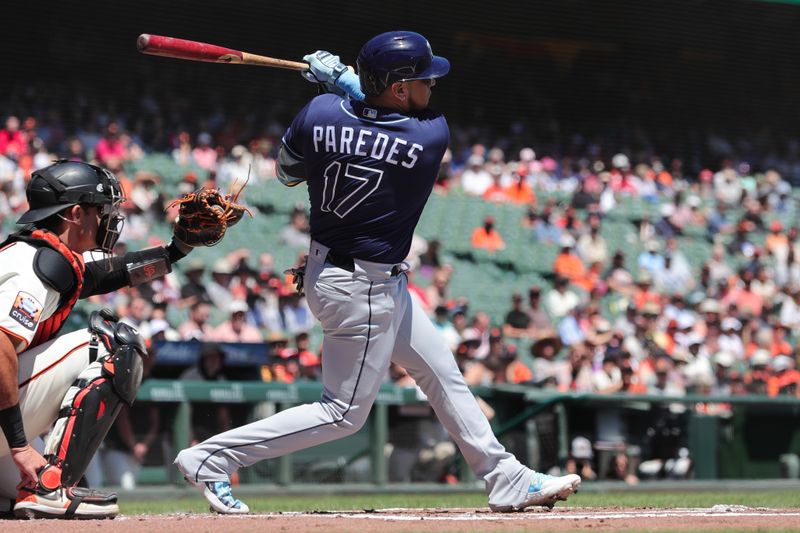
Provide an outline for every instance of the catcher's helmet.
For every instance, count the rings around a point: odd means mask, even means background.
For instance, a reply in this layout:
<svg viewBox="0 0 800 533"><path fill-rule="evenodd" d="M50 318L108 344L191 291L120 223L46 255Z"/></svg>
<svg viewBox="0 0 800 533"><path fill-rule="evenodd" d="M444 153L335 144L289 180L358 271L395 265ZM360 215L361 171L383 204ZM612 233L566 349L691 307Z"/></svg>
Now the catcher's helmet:
<svg viewBox="0 0 800 533"><path fill-rule="evenodd" d="M20 217L17 224L34 224L77 204L102 207L96 238L97 248L110 255L122 229L124 218L119 213L120 205L124 199L121 186L115 175L106 169L83 162L60 160L50 166L34 171L26 190L29 206L29 210Z"/></svg>
<svg viewBox="0 0 800 533"><path fill-rule="evenodd" d="M94 205L117 204L122 198L122 190L118 180L110 171L87 163L62 160L33 172L25 193L29 204L29 209L16 223L25 224L41 221L73 205L79 204Z"/></svg>
<svg viewBox="0 0 800 533"><path fill-rule="evenodd" d="M448 74L451 65L446 58L433 55L430 45L426 38L417 33L408 31L392 31L375 36L364 44L357 58L357 64L361 88L366 96L377 96L392 83L399 81L438 78Z"/></svg>

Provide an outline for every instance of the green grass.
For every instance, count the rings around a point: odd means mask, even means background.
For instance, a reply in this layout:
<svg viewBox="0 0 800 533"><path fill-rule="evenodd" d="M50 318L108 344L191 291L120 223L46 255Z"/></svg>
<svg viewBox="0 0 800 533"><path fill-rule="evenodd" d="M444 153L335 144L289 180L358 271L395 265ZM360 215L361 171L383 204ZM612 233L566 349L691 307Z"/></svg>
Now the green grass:
<svg viewBox="0 0 800 533"><path fill-rule="evenodd" d="M471 494L453 493L449 494L374 494L262 496L242 496L253 512L271 512L292 511L299 512L393 508L486 508L486 497L479 493ZM800 508L800 496L795 490L759 490L746 492L709 492L705 491L661 492L594 492L580 493L571 497L568 503L559 503L558 507L676 508L695 507L704 508L719 504L742 505L753 507L784 508ZM197 492L192 492L190 497L185 497L147 501L120 501L121 513L127 515L177 513L204 513L209 509L205 501Z"/></svg>

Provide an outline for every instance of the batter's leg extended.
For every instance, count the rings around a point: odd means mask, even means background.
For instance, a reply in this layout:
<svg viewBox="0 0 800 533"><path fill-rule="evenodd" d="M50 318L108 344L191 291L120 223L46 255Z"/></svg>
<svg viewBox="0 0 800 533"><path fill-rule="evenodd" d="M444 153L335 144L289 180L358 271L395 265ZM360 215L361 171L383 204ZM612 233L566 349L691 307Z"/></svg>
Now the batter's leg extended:
<svg viewBox="0 0 800 533"><path fill-rule="evenodd" d="M406 293L407 304L398 335L392 360L407 370L426 395L437 416L458 446L473 472L484 480L490 507L496 511L520 510L533 505L551 506L558 500L563 500L579 488L580 476L551 477L534 471L524 466L500 444L464 380L452 354L420 306Z"/></svg>
<svg viewBox="0 0 800 533"><path fill-rule="evenodd" d="M232 473L241 467L347 436L357 431L366 420L380 386L387 373L395 336L404 309L395 307L399 294L403 289L400 276L368 276L325 265L323 253L321 258L312 258L307 265L305 281L308 303L324 328L323 382L324 390L322 398L316 402L291 408L259 421L222 433L179 453L174 463L189 481L201 487L214 510L225 513L236 512L236 500L228 499L229 491L223 491L220 499L224 505L218 506L214 498L215 482L228 482Z"/></svg>

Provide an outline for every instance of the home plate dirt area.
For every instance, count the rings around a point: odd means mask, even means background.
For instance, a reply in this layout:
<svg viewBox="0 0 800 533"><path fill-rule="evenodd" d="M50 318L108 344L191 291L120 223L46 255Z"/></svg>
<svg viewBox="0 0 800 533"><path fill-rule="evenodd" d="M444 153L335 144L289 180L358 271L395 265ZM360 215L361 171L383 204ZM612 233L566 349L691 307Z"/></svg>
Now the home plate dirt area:
<svg viewBox="0 0 800 533"><path fill-rule="evenodd" d="M121 515L112 521L12 520L2 522L3 533L22 531L69 533L74 531L167 532L172 533L195 532L229 533L270 531L295 533L310 532L452 532L567 531L585 529L595 531L685 531L800 530L800 509L772 509L717 505L711 508L698 509L614 508L557 508L552 510L534 509L519 513L504 514L492 513L485 509L383 509L379 510L313 513L269 513L240 516L221 516L209 514Z"/></svg>

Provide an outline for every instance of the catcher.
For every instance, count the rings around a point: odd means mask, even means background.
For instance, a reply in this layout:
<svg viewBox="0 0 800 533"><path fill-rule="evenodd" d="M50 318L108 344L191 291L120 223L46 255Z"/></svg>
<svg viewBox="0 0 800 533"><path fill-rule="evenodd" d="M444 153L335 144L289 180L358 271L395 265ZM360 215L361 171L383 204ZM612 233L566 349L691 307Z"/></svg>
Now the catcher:
<svg viewBox="0 0 800 533"><path fill-rule="evenodd" d="M171 271L171 266L194 248L218 243L228 228L239 221L246 210L215 190L202 190L182 198L171 244L114 257L111 253L125 221L119 210L124 199L118 179L106 169L80 162L61 161L33 173L26 192L30 209L17 222L25 226L0 244L0 424L5 439L0 439L0 513L22 517L53 518L112 518L118 513L117 496L77 486L88 464L123 405L133 403L141 382L144 342L136 330L121 322L109 311L93 312L87 328L56 337L78 299L148 282ZM54 425L42 449L31 444L36 437ZM101 260L84 262L84 252L102 251Z"/></svg>

